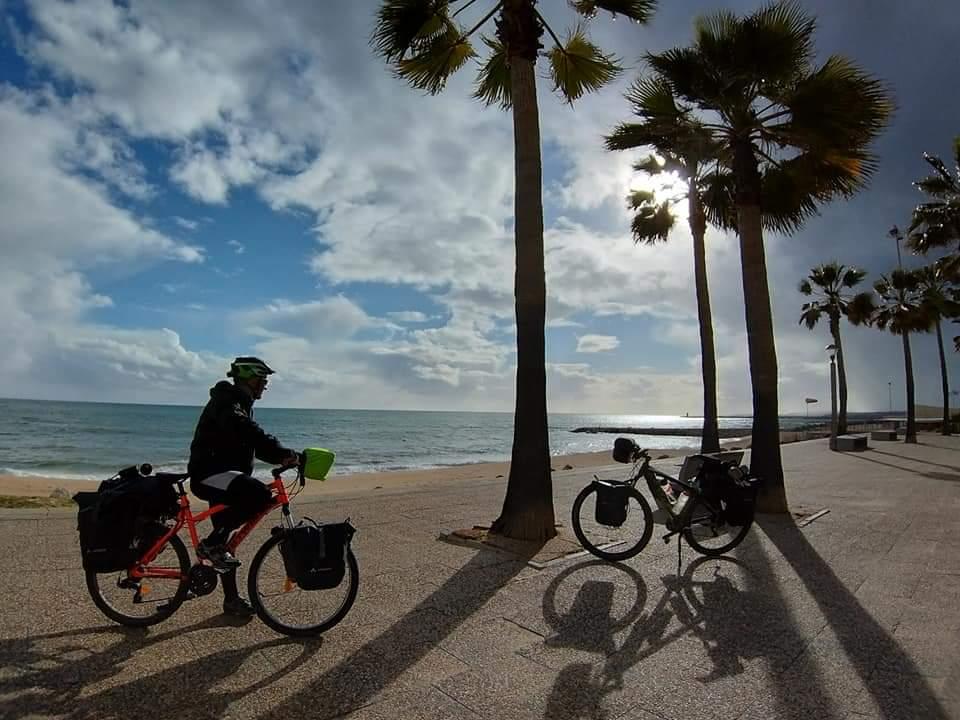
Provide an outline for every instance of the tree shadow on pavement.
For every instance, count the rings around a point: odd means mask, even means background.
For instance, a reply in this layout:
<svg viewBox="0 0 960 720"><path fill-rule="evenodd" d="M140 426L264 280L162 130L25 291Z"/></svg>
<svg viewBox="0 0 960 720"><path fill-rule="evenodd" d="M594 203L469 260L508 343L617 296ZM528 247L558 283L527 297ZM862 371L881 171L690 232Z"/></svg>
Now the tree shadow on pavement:
<svg viewBox="0 0 960 720"><path fill-rule="evenodd" d="M236 625L216 616L197 624L155 634L139 629L123 628L113 625L0 641L0 666L3 676L3 695L0 701L0 717L36 717L53 716L72 720L146 717L161 720L222 717L233 702L274 682L311 658L321 646L320 640L302 641L283 638L232 648L199 658L192 656L182 663L171 666L162 643L181 639L188 644L192 632ZM281 646L300 646L300 652L282 667L273 669L264 661L254 672L255 679L236 690L216 688L218 684L236 685L238 669L261 650ZM135 657L136 668L161 669L129 680L125 677Z"/></svg>
<svg viewBox="0 0 960 720"><path fill-rule="evenodd" d="M292 717L326 718L339 716L352 710L372 703L376 697L432 651L460 625L478 611L527 566L525 560L490 550L480 550L436 590L387 629L333 666L314 677L304 679L303 687L265 714L264 718L288 720ZM344 624L349 625L349 615Z"/></svg>
<svg viewBox="0 0 960 720"><path fill-rule="evenodd" d="M831 661L852 665L871 700L872 707L863 711L868 714L879 711L879 716L888 720L901 719L947 720L948 715L914 662L895 640L862 605L860 601L811 545L801 530L789 516L760 516L757 521L773 545L787 561L819 608L833 637L837 639L839 653Z"/></svg>
<svg viewBox="0 0 960 720"><path fill-rule="evenodd" d="M917 475L931 479L945 481L956 482L960 482L960 473L954 474L950 474L939 472L925 472L876 459L868 457L862 454L849 454L849 457L859 460L873 463L904 472Z"/></svg>
<svg viewBox="0 0 960 720"><path fill-rule="evenodd" d="M870 448L867 452L896 458L907 462L911 462L938 467L956 472L960 472L960 467L934 462L928 460L900 455L900 454Z"/></svg>

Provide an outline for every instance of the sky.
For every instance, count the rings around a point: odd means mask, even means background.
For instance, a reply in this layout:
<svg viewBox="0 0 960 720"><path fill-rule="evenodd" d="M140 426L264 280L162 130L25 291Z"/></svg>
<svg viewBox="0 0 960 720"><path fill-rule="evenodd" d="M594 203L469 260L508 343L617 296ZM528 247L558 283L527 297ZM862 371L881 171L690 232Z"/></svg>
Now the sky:
<svg viewBox="0 0 960 720"><path fill-rule="evenodd" d="M5 348L0 397L201 404L234 355L258 354L277 370L262 404L295 407L511 411L514 399L512 122L509 113L480 105L470 97L477 66L468 63L438 96L424 95L393 76L368 45L377 3L371 0L313 2L85 0L81 2L0 0L0 346ZM588 26L593 41L619 56L627 69L616 83L569 106L539 82L543 154L548 323L548 402L551 412L697 415L703 410L690 234L681 222L667 244L638 248L631 240L625 195L645 183L630 168L644 153L608 153L602 137L631 114L623 93L642 68L642 53L691 42L693 17L722 7L747 13L757 2L665 2L647 27L599 15ZM910 183L926 174L923 151L948 157L951 138L960 133L960 94L955 92L960 14L951 0L927 0L915 6L895 0L809 0L803 5L820 19L815 43L821 58L842 53L889 84L900 109L876 146L881 169L856 199L829 205L794 236L767 235L766 247L777 339L782 413L803 412L808 396L829 410L827 330L801 327L799 282L812 266L834 259L867 269L870 282L897 263L888 228L905 225L920 195ZM722 415L749 413L751 405L737 238L711 230L707 238ZM843 327L852 410L884 410L904 406L904 370L900 339L878 331ZM940 403L939 366L934 338L915 337L913 352L918 403ZM541 0L539 8L558 32L577 20L564 0ZM905 255L909 267L925 260Z"/></svg>

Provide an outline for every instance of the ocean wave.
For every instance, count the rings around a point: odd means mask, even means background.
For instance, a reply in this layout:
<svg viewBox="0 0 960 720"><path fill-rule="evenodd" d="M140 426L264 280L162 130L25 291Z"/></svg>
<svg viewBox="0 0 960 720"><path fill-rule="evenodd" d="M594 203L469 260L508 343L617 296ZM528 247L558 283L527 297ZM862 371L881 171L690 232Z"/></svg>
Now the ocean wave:
<svg viewBox="0 0 960 720"><path fill-rule="evenodd" d="M0 475L6 475L22 477L34 477L54 479L75 480L81 480L95 482L101 481L109 477L109 473L105 473L98 475L87 473L77 473L53 468L41 471L9 467L0 467Z"/></svg>

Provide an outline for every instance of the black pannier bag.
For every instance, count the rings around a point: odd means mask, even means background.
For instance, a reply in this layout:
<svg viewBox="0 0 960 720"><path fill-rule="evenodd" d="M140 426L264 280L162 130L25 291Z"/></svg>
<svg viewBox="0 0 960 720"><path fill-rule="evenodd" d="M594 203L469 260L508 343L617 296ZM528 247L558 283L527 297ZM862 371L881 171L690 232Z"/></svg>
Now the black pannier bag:
<svg viewBox="0 0 960 720"><path fill-rule="evenodd" d="M288 578L304 590L332 589L340 585L344 578L346 567L346 554L355 530L348 522L319 525L309 518L303 518L295 528L284 531L284 537L280 544L280 550Z"/></svg>
<svg viewBox="0 0 960 720"><path fill-rule="evenodd" d="M73 496L78 505L78 528L84 570L100 573L114 572L128 569L148 548L144 546L148 540L156 540L159 536L158 522L176 515L179 507L177 494L169 483L155 476L143 476L135 466L121 471L114 477L101 483L97 492L81 492Z"/></svg>
<svg viewBox="0 0 960 720"><path fill-rule="evenodd" d="M724 506L724 519L731 526L743 526L750 522L754 516L757 493L759 489L759 479L747 477L735 468L723 496Z"/></svg>
<svg viewBox="0 0 960 720"><path fill-rule="evenodd" d="M708 502L715 504L724 499L732 479L728 473L729 468L726 464L714 458L703 456L702 463L696 478L697 485L700 493Z"/></svg>
<svg viewBox="0 0 960 720"><path fill-rule="evenodd" d="M623 463L630 463L634 461L634 455L637 449L637 444L628 438L619 437L615 441L613 451L613 458L616 462Z"/></svg>
<svg viewBox="0 0 960 720"><path fill-rule="evenodd" d="M602 525L614 527L621 527L626 519L628 511L629 487L621 483L596 482L597 496L595 514L596 522Z"/></svg>

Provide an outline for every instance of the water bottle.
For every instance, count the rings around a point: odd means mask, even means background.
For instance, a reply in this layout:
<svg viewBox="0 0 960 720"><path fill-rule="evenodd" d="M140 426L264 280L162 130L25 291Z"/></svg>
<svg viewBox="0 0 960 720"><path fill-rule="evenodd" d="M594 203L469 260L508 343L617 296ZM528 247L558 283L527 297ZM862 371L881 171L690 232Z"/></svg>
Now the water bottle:
<svg viewBox="0 0 960 720"><path fill-rule="evenodd" d="M676 500L673 505L672 510L675 516L680 516L682 513L690 498L689 492L683 491Z"/></svg>

